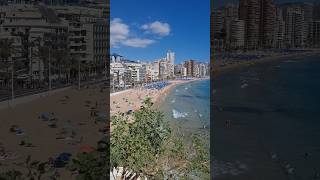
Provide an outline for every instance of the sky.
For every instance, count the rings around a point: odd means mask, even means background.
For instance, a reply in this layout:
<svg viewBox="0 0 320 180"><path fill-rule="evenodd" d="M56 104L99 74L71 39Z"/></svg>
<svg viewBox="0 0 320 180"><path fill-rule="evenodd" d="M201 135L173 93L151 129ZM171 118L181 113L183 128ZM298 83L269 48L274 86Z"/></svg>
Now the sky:
<svg viewBox="0 0 320 180"><path fill-rule="evenodd" d="M175 63L179 63L185 60L192 59L209 62L210 52L210 0L188 0L184 1L180 0L110 0L111 28L110 32L111 38L111 53L116 53L121 55L128 59L132 60L153 61L160 58L166 57L166 53L170 48L175 54Z"/></svg>

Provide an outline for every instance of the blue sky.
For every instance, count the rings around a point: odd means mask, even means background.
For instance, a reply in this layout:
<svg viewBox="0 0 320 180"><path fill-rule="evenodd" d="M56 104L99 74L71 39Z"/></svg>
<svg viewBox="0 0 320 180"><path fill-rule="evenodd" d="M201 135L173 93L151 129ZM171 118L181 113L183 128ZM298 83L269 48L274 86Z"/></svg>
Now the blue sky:
<svg viewBox="0 0 320 180"><path fill-rule="evenodd" d="M210 54L210 31L209 27L210 19L210 0L189 0L185 1L177 0L111 0L110 4L111 16L111 53L118 53L132 60L148 60L152 61L158 58L165 57L168 49L170 49L176 53L176 62L180 62L189 59L194 59L202 61L208 61Z"/></svg>

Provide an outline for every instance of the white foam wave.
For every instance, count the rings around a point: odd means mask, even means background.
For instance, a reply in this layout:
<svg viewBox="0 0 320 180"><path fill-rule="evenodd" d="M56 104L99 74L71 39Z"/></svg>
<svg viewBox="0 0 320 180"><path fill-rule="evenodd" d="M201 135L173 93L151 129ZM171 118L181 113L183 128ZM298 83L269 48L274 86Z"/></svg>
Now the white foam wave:
<svg viewBox="0 0 320 180"><path fill-rule="evenodd" d="M246 83L242 85L241 84L241 88L245 88L249 85Z"/></svg>
<svg viewBox="0 0 320 180"><path fill-rule="evenodd" d="M284 62L290 63L295 62L297 61L292 60L288 60Z"/></svg>
<svg viewBox="0 0 320 180"><path fill-rule="evenodd" d="M175 119L187 117L186 116L189 114L185 112L180 112L174 109L172 110L173 116Z"/></svg>
<svg viewBox="0 0 320 180"><path fill-rule="evenodd" d="M176 98L175 100L174 98L171 102L171 103L175 103Z"/></svg>

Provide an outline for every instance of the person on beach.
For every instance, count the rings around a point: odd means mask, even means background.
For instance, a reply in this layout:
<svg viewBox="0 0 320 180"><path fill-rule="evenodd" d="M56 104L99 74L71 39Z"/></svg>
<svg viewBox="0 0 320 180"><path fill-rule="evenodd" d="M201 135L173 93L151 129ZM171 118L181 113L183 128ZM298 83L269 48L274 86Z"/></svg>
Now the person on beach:
<svg viewBox="0 0 320 180"><path fill-rule="evenodd" d="M225 122L225 126L226 128L230 128L231 126L231 120L226 120Z"/></svg>

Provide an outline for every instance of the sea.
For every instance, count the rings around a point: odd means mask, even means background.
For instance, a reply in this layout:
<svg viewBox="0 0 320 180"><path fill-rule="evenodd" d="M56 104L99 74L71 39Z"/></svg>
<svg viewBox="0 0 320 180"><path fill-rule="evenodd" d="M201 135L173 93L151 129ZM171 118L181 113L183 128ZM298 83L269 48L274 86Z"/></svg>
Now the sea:
<svg viewBox="0 0 320 180"><path fill-rule="evenodd" d="M178 131L184 134L200 134L205 135L209 138L210 124L210 82L209 78L204 80L200 80L179 84L170 91L161 105L160 109L164 114L166 120L170 123L174 130Z"/></svg>
<svg viewBox="0 0 320 180"><path fill-rule="evenodd" d="M266 179L281 180L283 179L308 180L320 179L320 59L320 55L310 55L306 56L297 56L237 69L226 72L215 77L214 82L214 102L215 106L213 110L214 123L213 134L213 142L215 167L213 172L214 178L218 180L231 179L257 179L262 180Z"/></svg>

